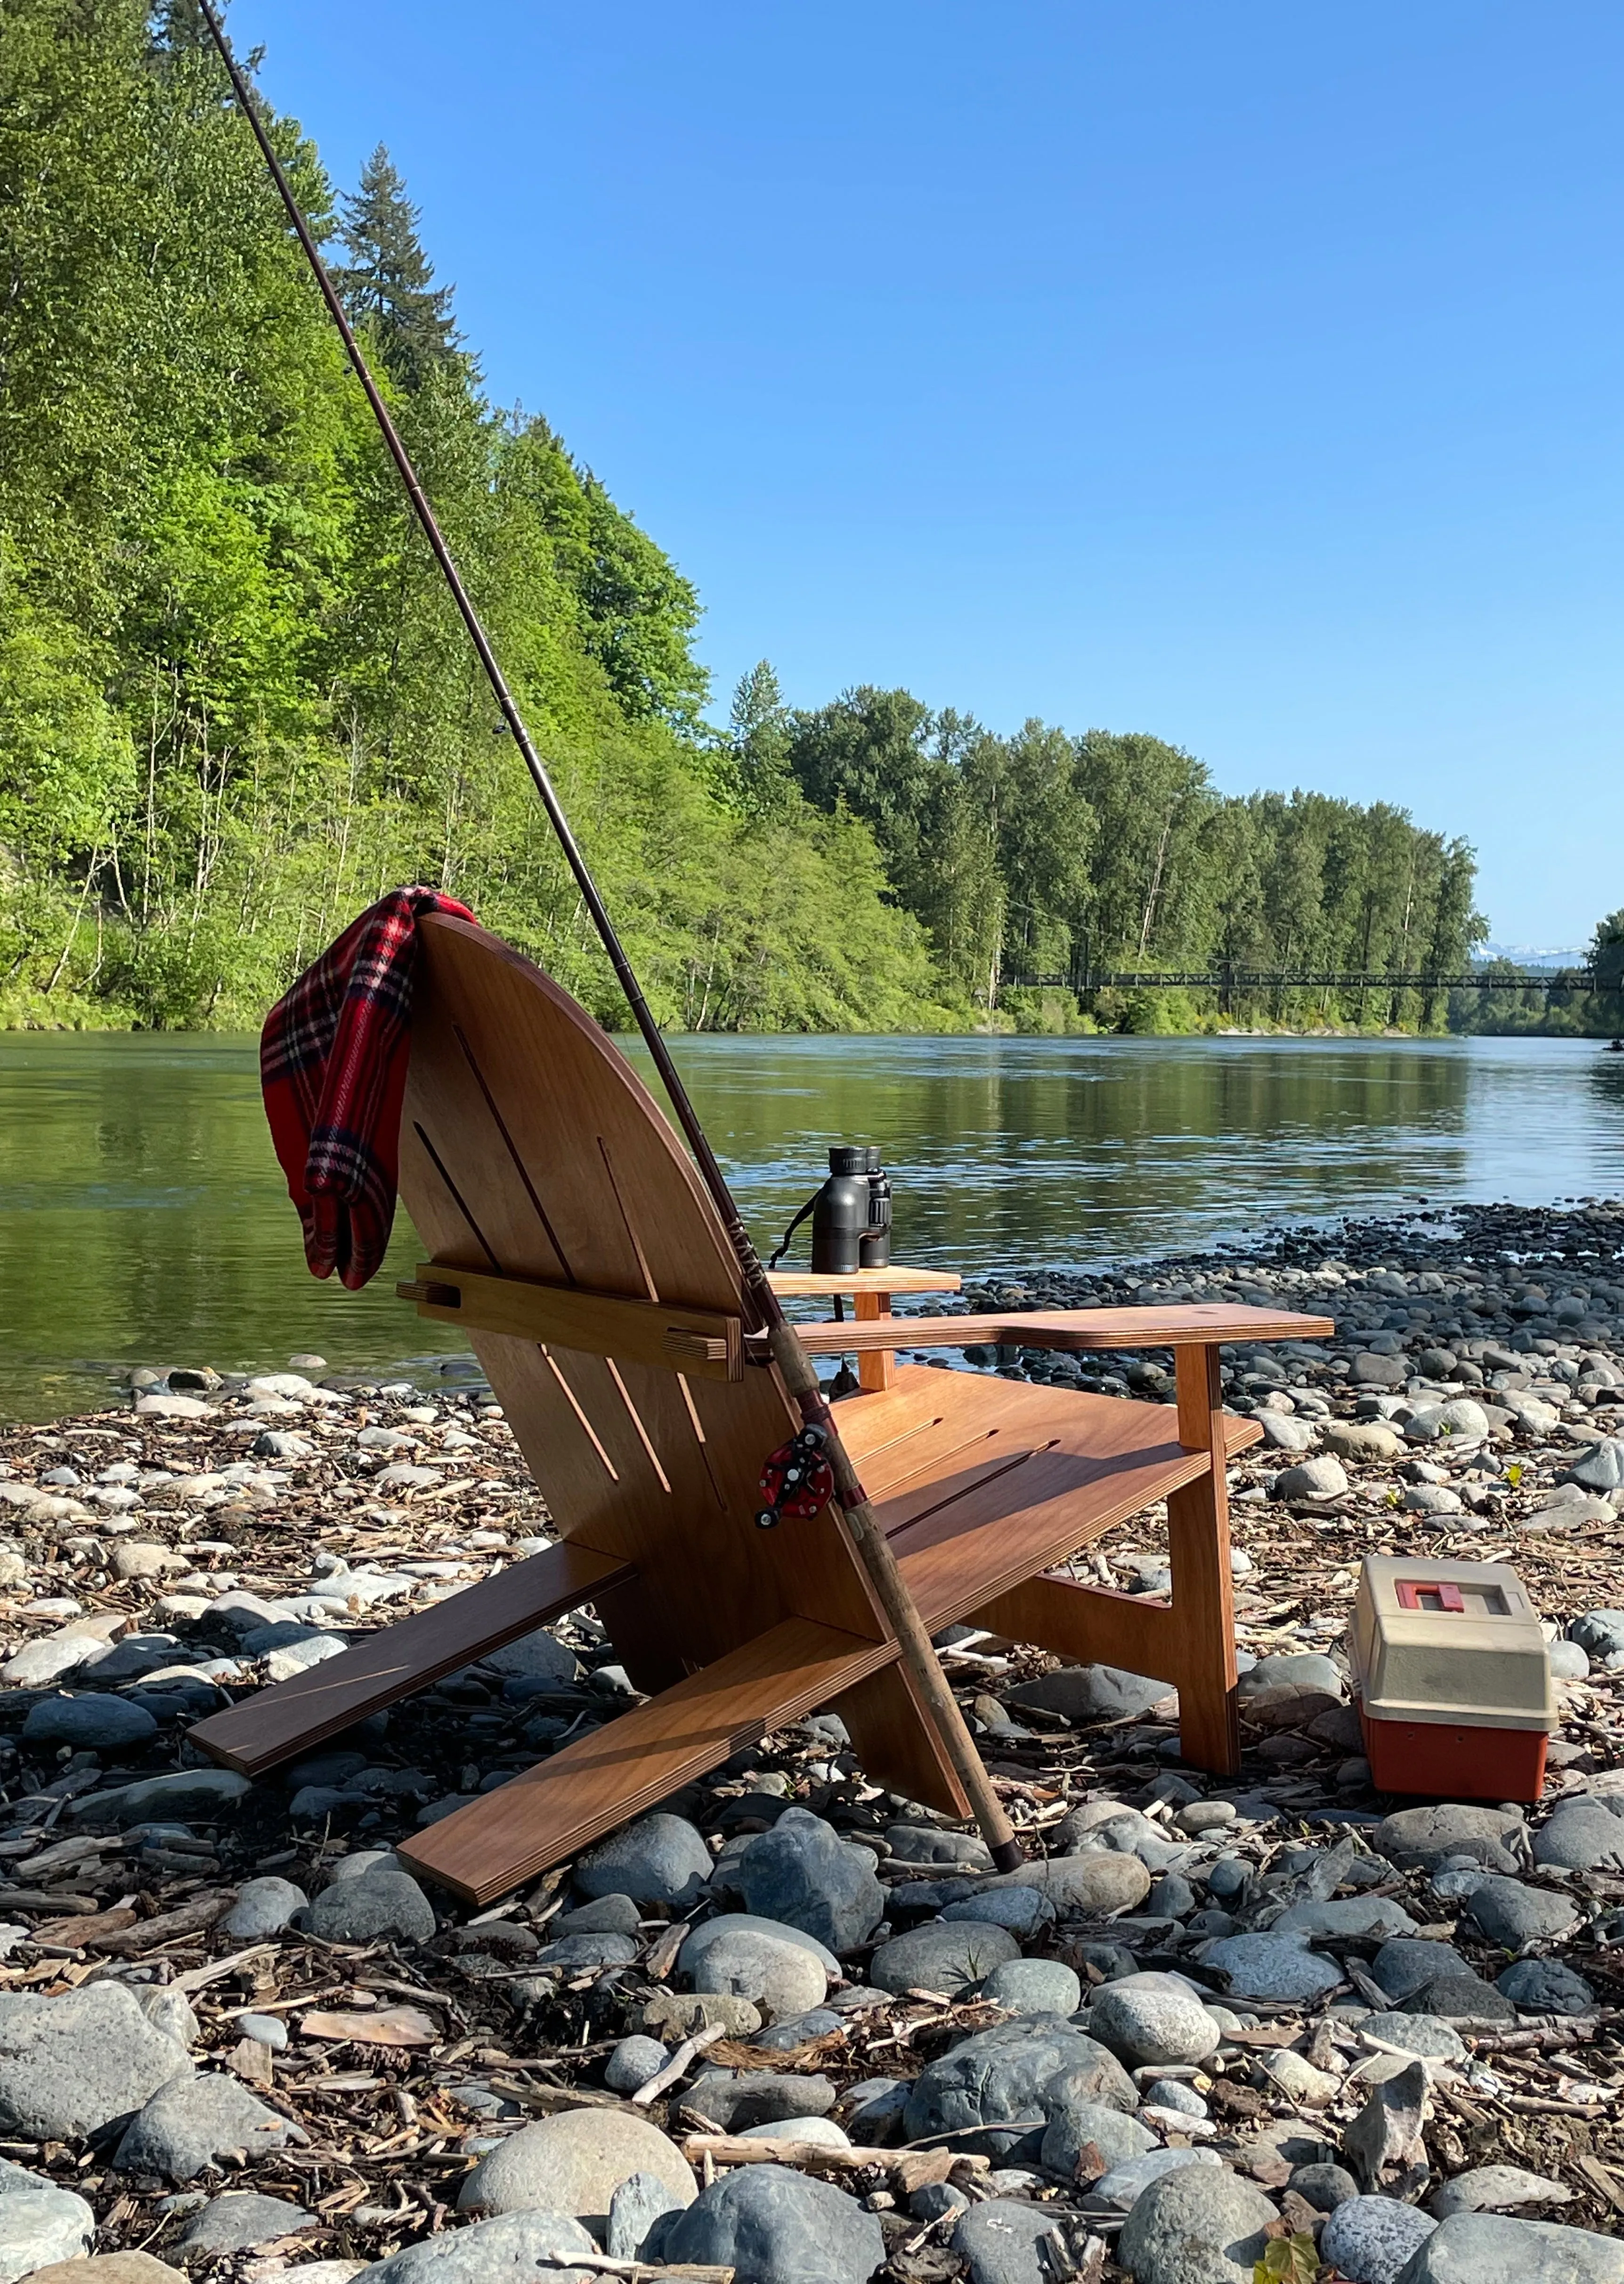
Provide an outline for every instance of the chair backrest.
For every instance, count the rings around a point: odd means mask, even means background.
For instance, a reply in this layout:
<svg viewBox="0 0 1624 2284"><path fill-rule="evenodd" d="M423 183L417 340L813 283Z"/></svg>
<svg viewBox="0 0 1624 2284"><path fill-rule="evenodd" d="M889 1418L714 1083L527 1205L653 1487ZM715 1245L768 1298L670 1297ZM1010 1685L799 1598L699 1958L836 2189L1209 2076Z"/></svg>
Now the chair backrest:
<svg viewBox="0 0 1624 2284"><path fill-rule="evenodd" d="M422 923L410 1071L402 1124L400 1193L427 1249L438 1262L636 1299L740 1313L742 1274L717 1213L679 1138L624 1057L588 1014L543 973L484 929L437 916ZM562 1536L637 1564L640 1584L611 1627L620 1646L640 1642L645 1684L700 1664L792 1614L878 1639L886 1631L854 1552L832 1514L767 1534L754 1525L761 1461L797 1424L777 1371L753 1364L731 1383L482 1333L472 1341Z"/></svg>

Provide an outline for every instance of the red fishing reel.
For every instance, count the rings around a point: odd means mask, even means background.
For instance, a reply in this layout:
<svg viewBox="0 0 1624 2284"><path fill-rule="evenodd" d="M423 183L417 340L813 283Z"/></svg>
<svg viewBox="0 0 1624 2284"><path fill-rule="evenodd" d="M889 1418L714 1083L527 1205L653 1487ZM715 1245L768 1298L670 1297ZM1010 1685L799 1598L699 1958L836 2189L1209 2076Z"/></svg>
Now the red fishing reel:
<svg viewBox="0 0 1624 2284"><path fill-rule="evenodd" d="M765 1503L754 1517L759 1528L772 1529L784 1518L810 1520L834 1498L834 1474L826 1453L827 1432L821 1425L807 1425L789 1442L774 1451L765 1461L759 1484Z"/></svg>

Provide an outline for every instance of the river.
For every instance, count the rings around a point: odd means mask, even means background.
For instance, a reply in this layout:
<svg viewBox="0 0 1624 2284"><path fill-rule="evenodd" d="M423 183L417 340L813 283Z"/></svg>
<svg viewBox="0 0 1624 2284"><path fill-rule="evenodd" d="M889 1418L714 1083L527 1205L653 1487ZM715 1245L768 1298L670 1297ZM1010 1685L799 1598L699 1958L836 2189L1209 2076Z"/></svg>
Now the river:
<svg viewBox="0 0 1624 2284"><path fill-rule="evenodd" d="M895 1178L898 1259L962 1269L1142 1259L1288 1219L1378 1212L1403 1202L1624 1193L1624 1062L1591 1042L1474 1039L1396 1041L688 1036L675 1050L758 1241L769 1245L822 1174L829 1139L878 1141ZM113 1366L145 1363L266 1368L312 1349L336 1365L402 1365L433 1353L437 1330L410 1316L391 1288L417 1256L402 1216L386 1277L359 1295L309 1279L260 1107L254 1040L223 1036L4 1034L0 1045L0 1417L37 1420L105 1400Z"/></svg>

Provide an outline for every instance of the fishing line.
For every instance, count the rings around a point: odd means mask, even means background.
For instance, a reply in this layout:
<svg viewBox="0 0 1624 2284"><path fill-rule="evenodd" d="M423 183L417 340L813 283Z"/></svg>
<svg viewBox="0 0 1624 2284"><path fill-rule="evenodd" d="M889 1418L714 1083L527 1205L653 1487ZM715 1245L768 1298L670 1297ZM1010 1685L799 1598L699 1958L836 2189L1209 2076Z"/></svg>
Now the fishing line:
<svg viewBox="0 0 1624 2284"><path fill-rule="evenodd" d="M514 739L740 1264L746 1293L808 1435L823 1451L833 1477L835 1505L896 1637L905 1664L1000 1869L1015 1869L1025 1858L935 1654L935 1650L832 1416L816 1373L771 1286L542 758L537 753L476 609L332 282L212 0L197 3L300 245L485 673L506 726Z"/></svg>

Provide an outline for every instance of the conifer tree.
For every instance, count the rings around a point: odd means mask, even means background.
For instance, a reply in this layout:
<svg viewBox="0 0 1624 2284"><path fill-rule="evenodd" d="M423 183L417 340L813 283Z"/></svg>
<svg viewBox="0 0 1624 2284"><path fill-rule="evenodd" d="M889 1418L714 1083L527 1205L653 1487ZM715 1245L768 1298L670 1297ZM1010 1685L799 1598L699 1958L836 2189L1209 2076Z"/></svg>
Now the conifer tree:
<svg viewBox="0 0 1624 2284"><path fill-rule="evenodd" d="M1619 910L1597 922L1589 954L1599 1009L1612 1027L1615 1045L1624 1035L1624 910Z"/></svg>
<svg viewBox="0 0 1624 2284"><path fill-rule="evenodd" d="M741 677L733 693L730 727L739 806L746 816L759 821L780 821L798 804L799 794L789 763L789 717L777 675L765 658Z"/></svg>
<svg viewBox="0 0 1624 2284"><path fill-rule="evenodd" d="M419 211L406 196L404 181L381 143L365 164L357 193L345 196L341 237L353 260L334 272L352 321L371 325L385 366L403 388L420 389L433 366L457 356L459 339L451 315L452 288L433 286L433 270L418 238Z"/></svg>
<svg viewBox="0 0 1624 2284"><path fill-rule="evenodd" d="M207 48L212 50L212 41L198 0L159 0L151 15L151 38L153 48L162 54L179 55ZM224 20L224 0L221 0L216 11Z"/></svg>

